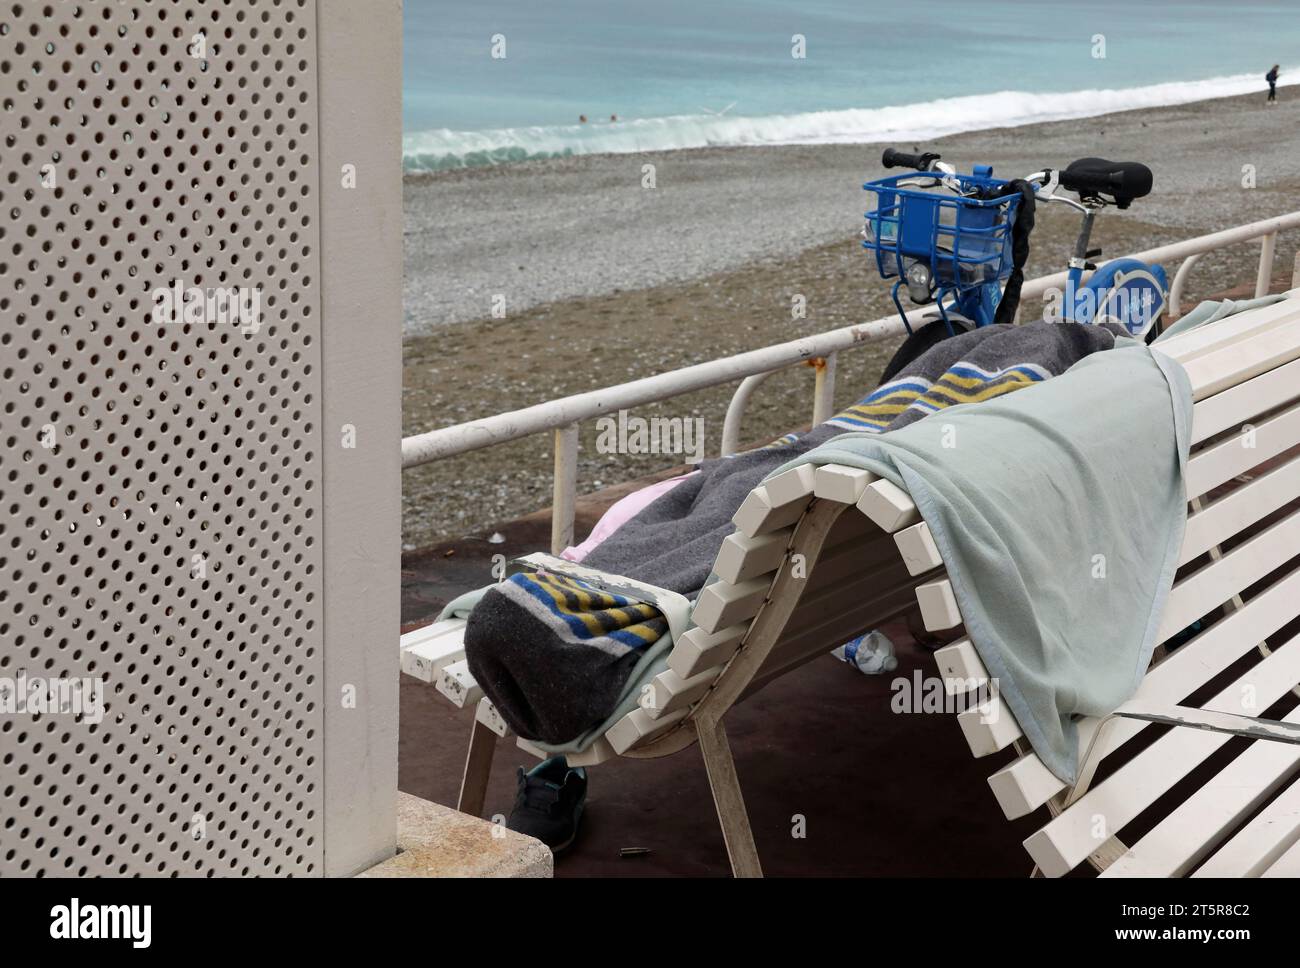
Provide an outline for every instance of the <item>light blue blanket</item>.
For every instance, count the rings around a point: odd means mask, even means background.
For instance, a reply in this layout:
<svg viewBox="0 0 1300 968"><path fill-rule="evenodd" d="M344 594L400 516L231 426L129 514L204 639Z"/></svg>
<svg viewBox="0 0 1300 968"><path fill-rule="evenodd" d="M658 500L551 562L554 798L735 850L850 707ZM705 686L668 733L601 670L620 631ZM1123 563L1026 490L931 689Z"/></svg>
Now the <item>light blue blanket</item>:
<svg viewBox="0 0 1300 968"><path fill-rule="evenodd" d="M1058 377L996 400L954 407L889 434L845 433L786 465L838 463L867 469L909 491L941 551L969 636L1030 743L1046 766L1067 784L1076 778L1078 751L1074 715L1105 715L1131 696L1149 664L1165 600L1172 583L1187 515L1183 476L1189 445L1192 392L1183 368L1165 355L1126 339L1110 351L1089 356Z"/></svg>

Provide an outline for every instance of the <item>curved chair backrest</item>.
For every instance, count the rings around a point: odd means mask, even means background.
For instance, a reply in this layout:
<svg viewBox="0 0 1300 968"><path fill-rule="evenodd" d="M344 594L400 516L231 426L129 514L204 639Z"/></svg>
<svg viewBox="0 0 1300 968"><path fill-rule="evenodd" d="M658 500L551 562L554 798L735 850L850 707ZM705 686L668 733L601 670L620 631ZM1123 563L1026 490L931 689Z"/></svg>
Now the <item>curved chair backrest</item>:
<svg viewBox="0 0 1300 968"><path fill-rule="evenodd" d="M1286 786L1300 768L1300 747L1291 741L1254 743L1215 775L1205 761L1231 740L1234 733L1175 728L1144 747L1153 720L1123 715L1127 708L1195 709L1258 716L1296 690L1300 679L1300 640L1292 639L1300 611L1300 372L1300 300L1287 300L1167 341L1158 347L1183 364L1193 385L1193 447L1185 478L1190 510L1175 583L1161 621L1156 661L1119 717L1078 719L1081 771L1077 786L1068 789L1024 744L1020 726L999 697L957 715L974 756L985 756L1014 745L1022 755L992 775L989 782L1008 819L1020 818L1046 805L1054 818L1025 842L1041 872L1058 877L1088 859L1108 875L1180 875L1214 855L1199 872L1262 872L1300 838L1300 824L1277 822L1300 806L1300 787ZM917 588L924 622L929 630L957 629L963 622L949 583L941 576ZM970 640L964 638L935 654L946 681L961 690L988 677ZM898 534L899 547L923 565L943 567L923 522ZM1171 806L1166 794L1195 774L1202 783ZM1236 838L1230 835L1283 787L1285 791ZM1199 634L1183 643L1184 631L1200 622ZM1300 710L1291 710L1283 722L1300 722ZM1092 785L1102 763L1107 776Z"/></svg>

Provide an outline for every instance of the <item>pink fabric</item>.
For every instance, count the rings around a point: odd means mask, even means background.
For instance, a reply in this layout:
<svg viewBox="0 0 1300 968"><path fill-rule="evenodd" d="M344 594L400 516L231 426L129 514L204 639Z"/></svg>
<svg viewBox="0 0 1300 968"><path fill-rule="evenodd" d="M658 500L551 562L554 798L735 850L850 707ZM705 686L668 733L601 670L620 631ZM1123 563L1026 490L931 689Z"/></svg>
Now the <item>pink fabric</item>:
<svg viewBox="0 0 1300 968"><path fill-rule="evenodd" d="M567 548L561 554L562 558L575 562L581 562L597 547L629 520L655 500L672 489L688 477L697 472L692 472L647 486L628 495L614 503L599 520L586 540L579 545Z"/></svg>

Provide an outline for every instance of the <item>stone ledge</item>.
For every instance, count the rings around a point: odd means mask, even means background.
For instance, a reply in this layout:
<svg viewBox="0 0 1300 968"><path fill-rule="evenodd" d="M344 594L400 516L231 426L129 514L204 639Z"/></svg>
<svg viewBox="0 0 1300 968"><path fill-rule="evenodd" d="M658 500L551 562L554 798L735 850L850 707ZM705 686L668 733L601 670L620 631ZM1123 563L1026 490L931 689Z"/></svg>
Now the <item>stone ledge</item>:
<svg viewBox="0 0 1300 968"><path fill-rule="evenodd" d="M548 878L553 875L553 857L550 850L539 841L479 818L467 815L448 807L399 792L397 800L397 854L357 875L361 877L487 877Z"/></svg>

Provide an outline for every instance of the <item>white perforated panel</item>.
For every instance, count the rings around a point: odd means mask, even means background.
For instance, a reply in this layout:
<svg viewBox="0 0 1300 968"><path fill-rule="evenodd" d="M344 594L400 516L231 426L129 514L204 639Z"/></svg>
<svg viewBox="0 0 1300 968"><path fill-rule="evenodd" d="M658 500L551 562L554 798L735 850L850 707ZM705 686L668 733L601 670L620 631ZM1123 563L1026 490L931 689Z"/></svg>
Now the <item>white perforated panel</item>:
<svg viewBox="0 0 1300 968"><path fill-rule="evenodd" d="M0 875L113 874L200 875L320 873L321 866L321 474L314 6L305 0L90 0L0 3L0 690L10 688L8 708L0 699ZM155 290L184 287L260 289L261 325L254 333L250 316L223 321L221 300L207 301L204 316L155 322ZM61 712L33 712L12 689L38 678L87 679L100 681L107 711L101 723Z"/></svg>

